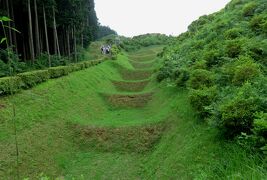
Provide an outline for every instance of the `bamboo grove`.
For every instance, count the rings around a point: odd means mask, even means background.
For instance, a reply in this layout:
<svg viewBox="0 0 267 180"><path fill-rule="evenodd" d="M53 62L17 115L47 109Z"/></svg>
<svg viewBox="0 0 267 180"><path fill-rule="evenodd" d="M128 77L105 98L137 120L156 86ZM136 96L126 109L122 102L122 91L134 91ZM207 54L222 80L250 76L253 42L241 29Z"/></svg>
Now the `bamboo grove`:
<svg viewBox="0 0 267 180"><path fill-rule="evenodd" d="M94 0L0 0L0 15L9 17L13 21L7 22L7 26L13 27L5 30L1 28L0 33L1 37L6 34L8 41L6 46L3 42L0 47L2 50L8 48L12 49L15 54L19 55L20 59L28 63L34 64L42 54L46 54L48 58L49 66L51 66L51 56L66 57L72 61L77 61L77 47L86 47L89 43L97 38L97 35L99 26L97 16L96 16ZM12 30L12 28L16 28L20 33Z"/></svg>

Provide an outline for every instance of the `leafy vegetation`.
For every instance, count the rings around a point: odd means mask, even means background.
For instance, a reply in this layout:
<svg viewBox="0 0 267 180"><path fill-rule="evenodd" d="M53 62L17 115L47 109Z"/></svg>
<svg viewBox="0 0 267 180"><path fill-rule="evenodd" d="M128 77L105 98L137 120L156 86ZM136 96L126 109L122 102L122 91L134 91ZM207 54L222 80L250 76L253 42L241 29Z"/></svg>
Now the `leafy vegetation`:
<svg viewBox="0 0 267 180"><path fill-rule="evenodd" d="M176 85L188 88L190 92L190 102L201 118L213 125L217 126L226 138L233 138L242 139L242 144L247 148L253 148L257 151L266 151L266 133L266 124L267 120L265 115L267 108L266 104L267 94L266 89L267 79L266 75L267 41L266 26L267 2L264 0L232 0L222 11L206 16L202 16L188 27L188 31L182 34L164 50L162 56L165 60L157 78L160 81L167 79L177 82Z"/></svg>
<svg viewBox="0 0 267 180"><path fill-rule="evenodd" d="M144 34L146 35L141 35L133 37L134 38L129 38L121 37L121 44L120 44L122 48L129 52L130 51L134 51L139 49L143 47L147 47L153 45L165 45L172 41L172 37L167 36L163 34Z"/></svg>

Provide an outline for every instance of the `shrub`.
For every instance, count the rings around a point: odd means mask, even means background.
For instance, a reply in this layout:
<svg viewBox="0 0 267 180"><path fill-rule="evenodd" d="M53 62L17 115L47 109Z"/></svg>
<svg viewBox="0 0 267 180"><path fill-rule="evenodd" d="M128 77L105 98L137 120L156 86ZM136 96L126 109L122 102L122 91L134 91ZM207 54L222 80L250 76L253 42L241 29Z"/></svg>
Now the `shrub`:
<svg viewBox="0 0 267 180"><path fill-rule="evenodd" d="M30 88L42 82L46 81L50 78L50 74L49 74L48 70L40 70L36 71L33 71L19 74L16 76L19 76L23 82L23 88Z"/></svg>
<svg viewBox="0 0 267 180"><path fill-rule="evenodd" d="M265 14L261 14L259 15L254 16L250 21L250 25L249 23L251 29L257 32L267 32L266 28L265 30L267 21L267 16Z"/></svg>
<svg viewBox="0 0 267 180"><path fill-rule="evenodd" d="M241 87L233 97L229 98L226 100L222 101L219 107L219 111L221 118L221 120L219 124L219 127L223 129L224 134L228 137L235 137L236 135L240 135L241 132L248 133L251 131L254 117L254 113L258 110L259 106L257 105L259 104L258 99L258 95L255 91L250 83L246 83L243 87Z"/></svg>
<svg viewBox="0 0 267 180"><path fill-rule="evenodd" d="M233 28L228 30L224 33L225 40L226 39L230 40L237 39L235 38L241 37L242 33L242 29L240 28Z"/></svg>
<svg viewBox="0 0 267 180"><path fill-rule="evenodd" d="M10 74L9 70L9 66L0 59L0 77L8 76Z"/></svg>
<svg viewBox="0 0 267 180"><path fill-rule="evenodd" d="M174 77L173 76L173 72L174 72L173 68L176 66L174 61L165 61L164 64L164 66L160 68L160 70L158 74L157 73L157 78L158 82L160 82L165 79L170 78Z"/></svg>
<svg viewBox="0 0 267 180"><path fill-rule="evenodd" d="M93 62L91 61L86 61L84 62L85 68L89 68L89 67L93 66Z"/></svg>
<svg viewBox="0 0 267 180"><path fill-rule="evenodd" d="M256 117L254 121L254 126L253 130L255 134L259 137L262 137L265 141L266 144L267 140L267 113L260 112L262 113L258 113L257 112Z"/></svg>
<svg viewBox="0 0 267 180"><path fill-rule="evenodd" d="M235 85L241 85L247 81L251 80L256 77L259 76L260 72L260 70L258 64L254 63L252 59L248 57L243 56L239 58L237 63L236 64L234 73L233 80L232 80Z"/></svg>
<svg viewBox="0 0 267 180"><path fill-rule="evenodd" d="M51 78L57 78L68 75L70 73L74 70L75 66L75 65L73 66L62 66L49 68L48 71L49 73Z"/></svg>
<svg viewBox="0 0 267 180"><path fill-rule="evenodd" d="M209 88L205 88L197 90L191 89L189 95L189 99L192 106L197 112L201 118L206 118L212 113L206 108L212 104L212 102L216 101L217 95L217 88L215 87L211 87Z"/></svg>
<svg viewBox="0 0 267 180"><path fill-rule="evenodd" d="M186 82L189 80L190 76L190 74L187 69L183 68L179 69L179 75L176 79L176 82L177 86L184 87L186 86Z"/></svg>
<svg viewBox="0 0 267 180"><path fill-rule="evenodd" d="M5 78L0 78L0 95L2 95L14 93L18 91L22 87L23 83L20 77L3 77Z"/></svg>
<svg viewBox="0 0 267 180"><path fill-rule="evenodd" d="M242 12L242 13L244 17L253 16L255 11L257 7L257 4L255 2L251 2L247 4L243 7Z"/></svg>
<svg viewBox="0 0 267 180"><path fill-rule="evenodd" d="M75 72L76 71L82 70L86 68L85 64L82 62L81 63L77 63L73 64Z"/></svg>
<svg viewBox="0 0 267 180"><path fill-rule="evenodd" d="M214 85L214 82L215 78L213 73L209 71L202 69L195 69L197 70L193 70L190 76L190 78L188 82L188 86L191 88L196 89L200 89L204 87L210 87Z"/></svg>
<svg viewBox="0 0 267 180"><path fill-rule="evenodd" d="M264 65L267 65L267 63L265 59L267 58L267 40L254 39L252 40L251 38L251 42L247 44L246 49L247 47L247 54L252 57L255 61L260 63Z"/></svg>
<svg viewBox="0 0 267 180"><path fill-rule="evenodd" d="M200 61L196 61L192 67L192 69L207 69L207 61L205 60L198 60Z"/></svg>
<svg viewBox="0 0 267 180"><path fill-rule="evenodd" d="M208 50L210 51L205 51L203 54L203 58L206 62L206 65L209 67L211 67L219 64L220 59L221 55L219 51L217 50Z"/></svg>
<svg viewBox="0 0 267 180"><path fill-rule="evenodd" d="M163 67L163 69L162 67L157 75L157 81L159 82L163 81L163 80L168 78L171 77L172 73L168 67Z"/></svg>
<svg viewBox="0 0 267 180"><path fill-rule="evenodd" d="M227 41L226 48L226 52L228 56L228 57L233 58L234 58L238 57L241 53L243 49L242 50L243 46L243 42L242 44L241 40L237 39L238 40L231 40Z"/></svg>

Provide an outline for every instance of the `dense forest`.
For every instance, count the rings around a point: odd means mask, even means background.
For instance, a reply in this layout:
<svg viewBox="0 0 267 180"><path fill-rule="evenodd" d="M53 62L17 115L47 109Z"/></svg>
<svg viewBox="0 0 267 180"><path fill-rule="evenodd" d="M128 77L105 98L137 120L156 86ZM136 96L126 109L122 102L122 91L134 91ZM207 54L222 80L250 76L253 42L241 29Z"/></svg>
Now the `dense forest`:
<svg viewBox="0 0 267 180"><path fill-rule="evenodd" d="M267 70L267 0L233 0L222 10L218 12L207 16L203 16L189 26L188 31L182 34L169 46L163 51L164 64L157 77L159 81L168 79L179 87L186 88L190 90L190 102L200 117L212 126L218 127L226 138L235 139L246 148L254 148L265 153L267 152L267 86L267 80L266 76Z"/></svg>
<svg viewBox="0 0 267 180"><path fill-rule="evenodd" d="M22 72L32 68L36 69L67 64L71 62L76 62L80 59L79 56L81 49L86 48L90 42L102 37L116 32L107 27L99 25L95 9L94 0L21 0L0 0L0 12L1 16L9 18L11 20L1 21L5 27L0 29L0 37L6 37L7 43L2 42L0 46L0 76L5 76L9 74L7 49L12 52L11 57L12 61L11 65L12 65L16 73Z"/></svg>

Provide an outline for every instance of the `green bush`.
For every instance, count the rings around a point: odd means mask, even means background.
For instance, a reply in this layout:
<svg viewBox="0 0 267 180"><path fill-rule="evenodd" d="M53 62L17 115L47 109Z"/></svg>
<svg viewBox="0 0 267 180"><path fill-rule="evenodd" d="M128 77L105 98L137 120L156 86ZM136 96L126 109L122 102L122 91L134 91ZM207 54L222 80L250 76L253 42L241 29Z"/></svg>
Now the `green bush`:
<svg viewBox="0 0 267 180"><path fill-rule="evenodd" d="M243 56L239 58L237 64L236 62L235 69L233 79L234 80L232 80L235 85L241 85L247 81L249 81L256 77L260 75L260 72L259 65L255 63L254 62L251 58Z"/></svg>
<svg viewBox="0 0 267 180"><path fill-rule="evenodd" d="M244 17L253 16L255 11L257 7L257 4L255 2L251 2L247 4L243 7L242 12L242 13Z"/></svg>
<svg viewBox="0 0 267 180"><path fill-rule="evenodd" d="M267 113L260 112L262 113L258 113L257 112L256 117L254 121L254 126L253 130L255 134L259 137L261 137L265 139L265 144L267 141Z"/></svg>
<svg viewBox="0 0 267 180"><path fill-rule="evenodd" d="M74 70L77 71L82 70L86 68L85 64L82 62L80 63L76 63L72 66L74 66Z"/></svg>
<svg viewBox="0 0 267 180"><path fill-rule="evenodd" d="M11 94L17 92L22 87L23 83L20 77L3 77L5 78L0 78L0 95Z"/></svg>
<svg viewBox="0 0 267 180"><path fill-rule="evenodd" d="M243 49L243 44L241 40L239 39L235 39L237 40L228 40L226 44L226 52L228 56L228 57L233 58L237 58L241 53Z"/></svg>
<svg viewBox="0 0 267 180"><path fill-rule="evenodd" d="M10 74L9 69L9 68L8 64L4 63L0 58L0 77L8 76Z"/></svg>
<svg viewBox="0 0 267 180"><path fill-rule="evenodd" d="M192 106L197 112L201 118L205 118L209 117L210 114L211 116L211 112L206 108L212 104L212 102L216 101L217 95L217 88L215 87L211 87L209 88L205 88L197 90L191 89L189 95L189 99Z"/></svg>
<svg viewBox="0 0 267 180"><path fill-rule="evenodd" d="M86 61L84 62L85 68L89 68L89 67L93 66L93 62L91 61Z"/></svg>
<svg viewBox="0 0 267 180"><path fill-rule="evenodd" d="M211 67L219 64L221 56L222 56L220 52L217 50L212 49L214 50L209 50L204 52L203 54L203 58L206 62L206 65L209 67Z"/></svg>
<svg viewBox="0 0 267 180"><path fill-rule="evenodd" d="M253 126L254 114L259 109L258 95L255 91L250 83L246 83L243 87L241 87L235 95L222 102L219 107L219 110L221 118L219 125L219 127L223 129L224 134L229 137L235 137L236 135L240 135L241 132L248 133L250 132Z"/></svg>
<svg viewBox="0 0 267 180"><path fill-rule="evenodd" d="M267 40L255 39L251 39L250 43L248 43L246 47L247 51L247 55L251 56L257 63L260 63L264 65L267 65L267 61L265 60L267 57Z"/></svg>
<svg viewBox="0 0 267 180"><path fill-rule="evenodd" d="M166 59L163 66L160 70L158 79L168 78L174 81L179 86L183 86L185 81L190 90L191 102L194 108L204 117L210 114L209 121L212 125L216 124L224 130L226 136L238 137L242 131L250 137L254 128L260 124L255 122L254 112L260 112L267 113L267 80L266 76L267 72L267 10L267 0L233 0L222 10L215 13L211 16L201 18L191 24L188 31L180 35L170 44L165 48L162 54L162 58ZM214 86L218 87L218 93L215 99L210 100L209 96L212 96L206 90ZM190 73L190 79L187 81L182 74L181 68ZM257 139L261 133L256 133L250 144L253 144L253 139ZM251 88L245 88L247 83L251 83ZM266 151L267 153L267 146L265 146Z"/></svg>
<svg viewBox="0 0 267 180"><path fill-rule="evenodd" d="M224 33L224 35L225 39L230 40L232 40L238 38L242 36L242 31L244 31L240 28L233 28L228 30Z"/></svg>
<svg viewBox="0 0 267 180"><path fill-rule="evenodd" d="M118 55L121 51L119 47L115 45L113 45L111 49L112 60L116 60Z"/></svg>
<svg viewBox="0 0 267 180"><path fill-rule="evenodd" d="M188 80L189 80L190 76L190 74L187 69L183 68L180 68L179 71L179 75L176 79L176 82L177 86L181 87L185 87Z"/></svg>
<svg viewBox="0 0 267 180"><path fill-rule="evenodd" d="M267 32L266 28L267 26L266 27L267 23L267 15L265 14L259 14L261 15L257 15L252 18L249 25L250 25L250 28L255 31L259 33L261 32L265 32L263 33Z"/></svg>
<svg viewBox="0 0 267 180"><path fill-rule="evenodd" d="M23 88L28 89L26 88L30 88L42 82L46 81L50 78L50 74L49 74L48 70L40 70L36 71L33 71L19 74L16 76L20 77L23 83Z"/></svg>
<svg viewBox="0 0 267 180"><path fill-rule="evenodd" d="M213 73L209 71L202 69L195 69L197 70L193 70L190 76L190 78L188 82L188 86L193 89L200 89L204 87L210 87L214 85L215 78Z"/></svg>
<svg viewBox="0 0 267 180"><path fill-rule="evenodd" d="M170 77L172 73L171 73L170 69L166 68L162 68L157 75L157 81L160 82L164 80L165 79L169 78Z"/></svg>
<svg viewBox="0 0 267 180"><path fill-rule="evenodd" d="M57 67L53 67L48 69L48 71L50 75L51 78L57 78L68 75L70 73L74 70L74 67L72 66L61 66Z"/></svg>

